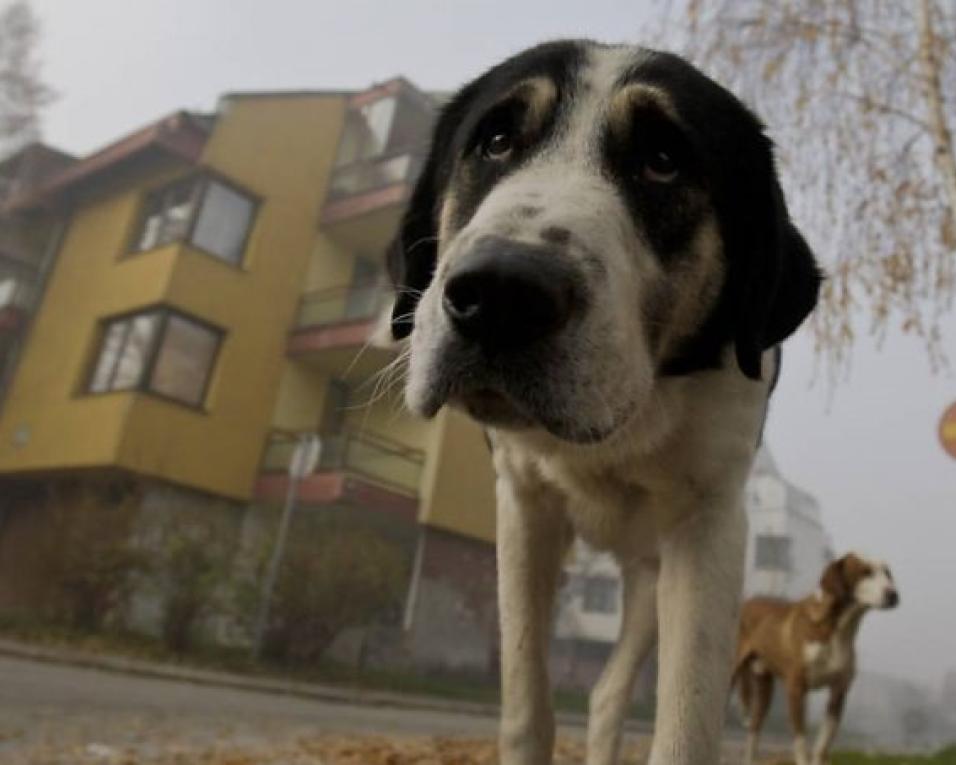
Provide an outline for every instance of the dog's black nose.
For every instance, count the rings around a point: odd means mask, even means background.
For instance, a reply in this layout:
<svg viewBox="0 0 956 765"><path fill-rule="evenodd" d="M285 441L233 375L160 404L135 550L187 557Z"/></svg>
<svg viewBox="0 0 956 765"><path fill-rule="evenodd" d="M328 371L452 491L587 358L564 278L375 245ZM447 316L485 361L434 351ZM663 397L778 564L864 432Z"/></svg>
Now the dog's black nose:
<svg viewBox="0 0 956 765"><path fill-rule="evenodd" d="M897 590L891 590L886 593L884 601L887 608L893 608L899 605L900 597Z"/></svg>
<svg viewBox="0 0 956 765"><path fill-rule="evenodd" d="M512 241L496 237L485 237L478 242L471 253L464 256L448 277L443 296L443 307L458 333L489 348L513 348L523 347L557 332L565 325L574 307L577 282L573 270L560 253L545 247Z"/></svg>

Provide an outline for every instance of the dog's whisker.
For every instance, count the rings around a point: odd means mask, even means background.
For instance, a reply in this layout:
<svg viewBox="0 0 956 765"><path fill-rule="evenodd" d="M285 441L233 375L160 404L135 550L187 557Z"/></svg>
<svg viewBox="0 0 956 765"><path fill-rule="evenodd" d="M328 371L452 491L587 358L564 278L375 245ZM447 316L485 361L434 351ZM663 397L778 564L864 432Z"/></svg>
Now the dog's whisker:
<svg viewBox="0 0 956 765"><path fill-rule="evenodd" d="M440 241L438 236L426 236L417 240L406 248L404 250L406 255L410 254L418 247L424 244Z"/></svg>

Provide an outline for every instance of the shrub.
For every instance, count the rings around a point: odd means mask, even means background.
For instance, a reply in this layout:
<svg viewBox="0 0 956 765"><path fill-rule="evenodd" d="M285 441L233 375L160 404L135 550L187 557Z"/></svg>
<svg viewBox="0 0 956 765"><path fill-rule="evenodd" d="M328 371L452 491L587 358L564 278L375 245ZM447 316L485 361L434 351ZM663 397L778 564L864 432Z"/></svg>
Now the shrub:
<svg viewBox="0 0 956 765"><path fill-rule="evenodd" d="M406 584L406 558L399 546L366 529L349 527L328 529L309 537L300 534L289 546L282 564L272 601L264 648L270 658L289 663L313 662L321 659L338 635L348 628L382 622L384 616L398 610Z"/></svg>
<svg viewBox="0 0 956 765"><path fill-rule="evenodd" d="M219 606L218 594L227 575L228 555L213 523L204 518L198 518L167 530L157 557L153 578L160 591L163 603L162 610L161 635L166 647L177 653L185 653L195 645L199 624Z"/></svg>
<svg viewBox="0 0 956 765"><path fill-rule="evenodd" d="M75 491L57 489L52 499L52 525L45 552L50 573L51 590L48 610L53 618L71 628L86 632L101 631L111 623L121 623L132 592L135 576L148 570L147 555L135 546L129 537L129 527L136 500L131 492L110 486L99 488L82 488Z"/></svg>

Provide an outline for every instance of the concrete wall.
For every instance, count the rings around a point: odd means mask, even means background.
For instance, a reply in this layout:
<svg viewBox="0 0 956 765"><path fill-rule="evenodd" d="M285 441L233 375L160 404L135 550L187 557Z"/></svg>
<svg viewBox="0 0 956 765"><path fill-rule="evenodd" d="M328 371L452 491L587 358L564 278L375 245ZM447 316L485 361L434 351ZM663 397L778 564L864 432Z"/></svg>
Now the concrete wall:
<svg viewBox="0 0 956 765"><path fill-rule="evenodd" d="M496 676L498 648L495 556L493 545L436 529L422 528L419 588L412 609L411 629L406 642L409 658L414 665L425 668L458 671L484 672Z"/></svg>

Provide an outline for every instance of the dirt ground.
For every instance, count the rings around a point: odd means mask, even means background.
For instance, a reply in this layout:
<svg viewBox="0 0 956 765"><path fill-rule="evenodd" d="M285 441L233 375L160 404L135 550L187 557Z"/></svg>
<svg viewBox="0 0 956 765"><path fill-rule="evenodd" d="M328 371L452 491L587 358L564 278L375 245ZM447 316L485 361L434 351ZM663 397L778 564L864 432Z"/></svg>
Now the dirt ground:
<svg viewBox="0 0 956 765"><path fill-rule="evenodd" d="M147 746L134 745L116 746L95 743L60 746L53 744L35 745L21 751L0 755L0 763L7 765L495 765L497 761L495 745L490 739L462 739L431 737L329 735L316 737L305 737L283 744L236 745L227 743L199 746L178 744L174 742ZM583 745L579 740L564 738L559 740L556 749L555 765L579 765L584 762ZM620 765L637 765L646 761L647 743L631 741ZM729 746L724 763L740 763L739 751Z"/></svg>

